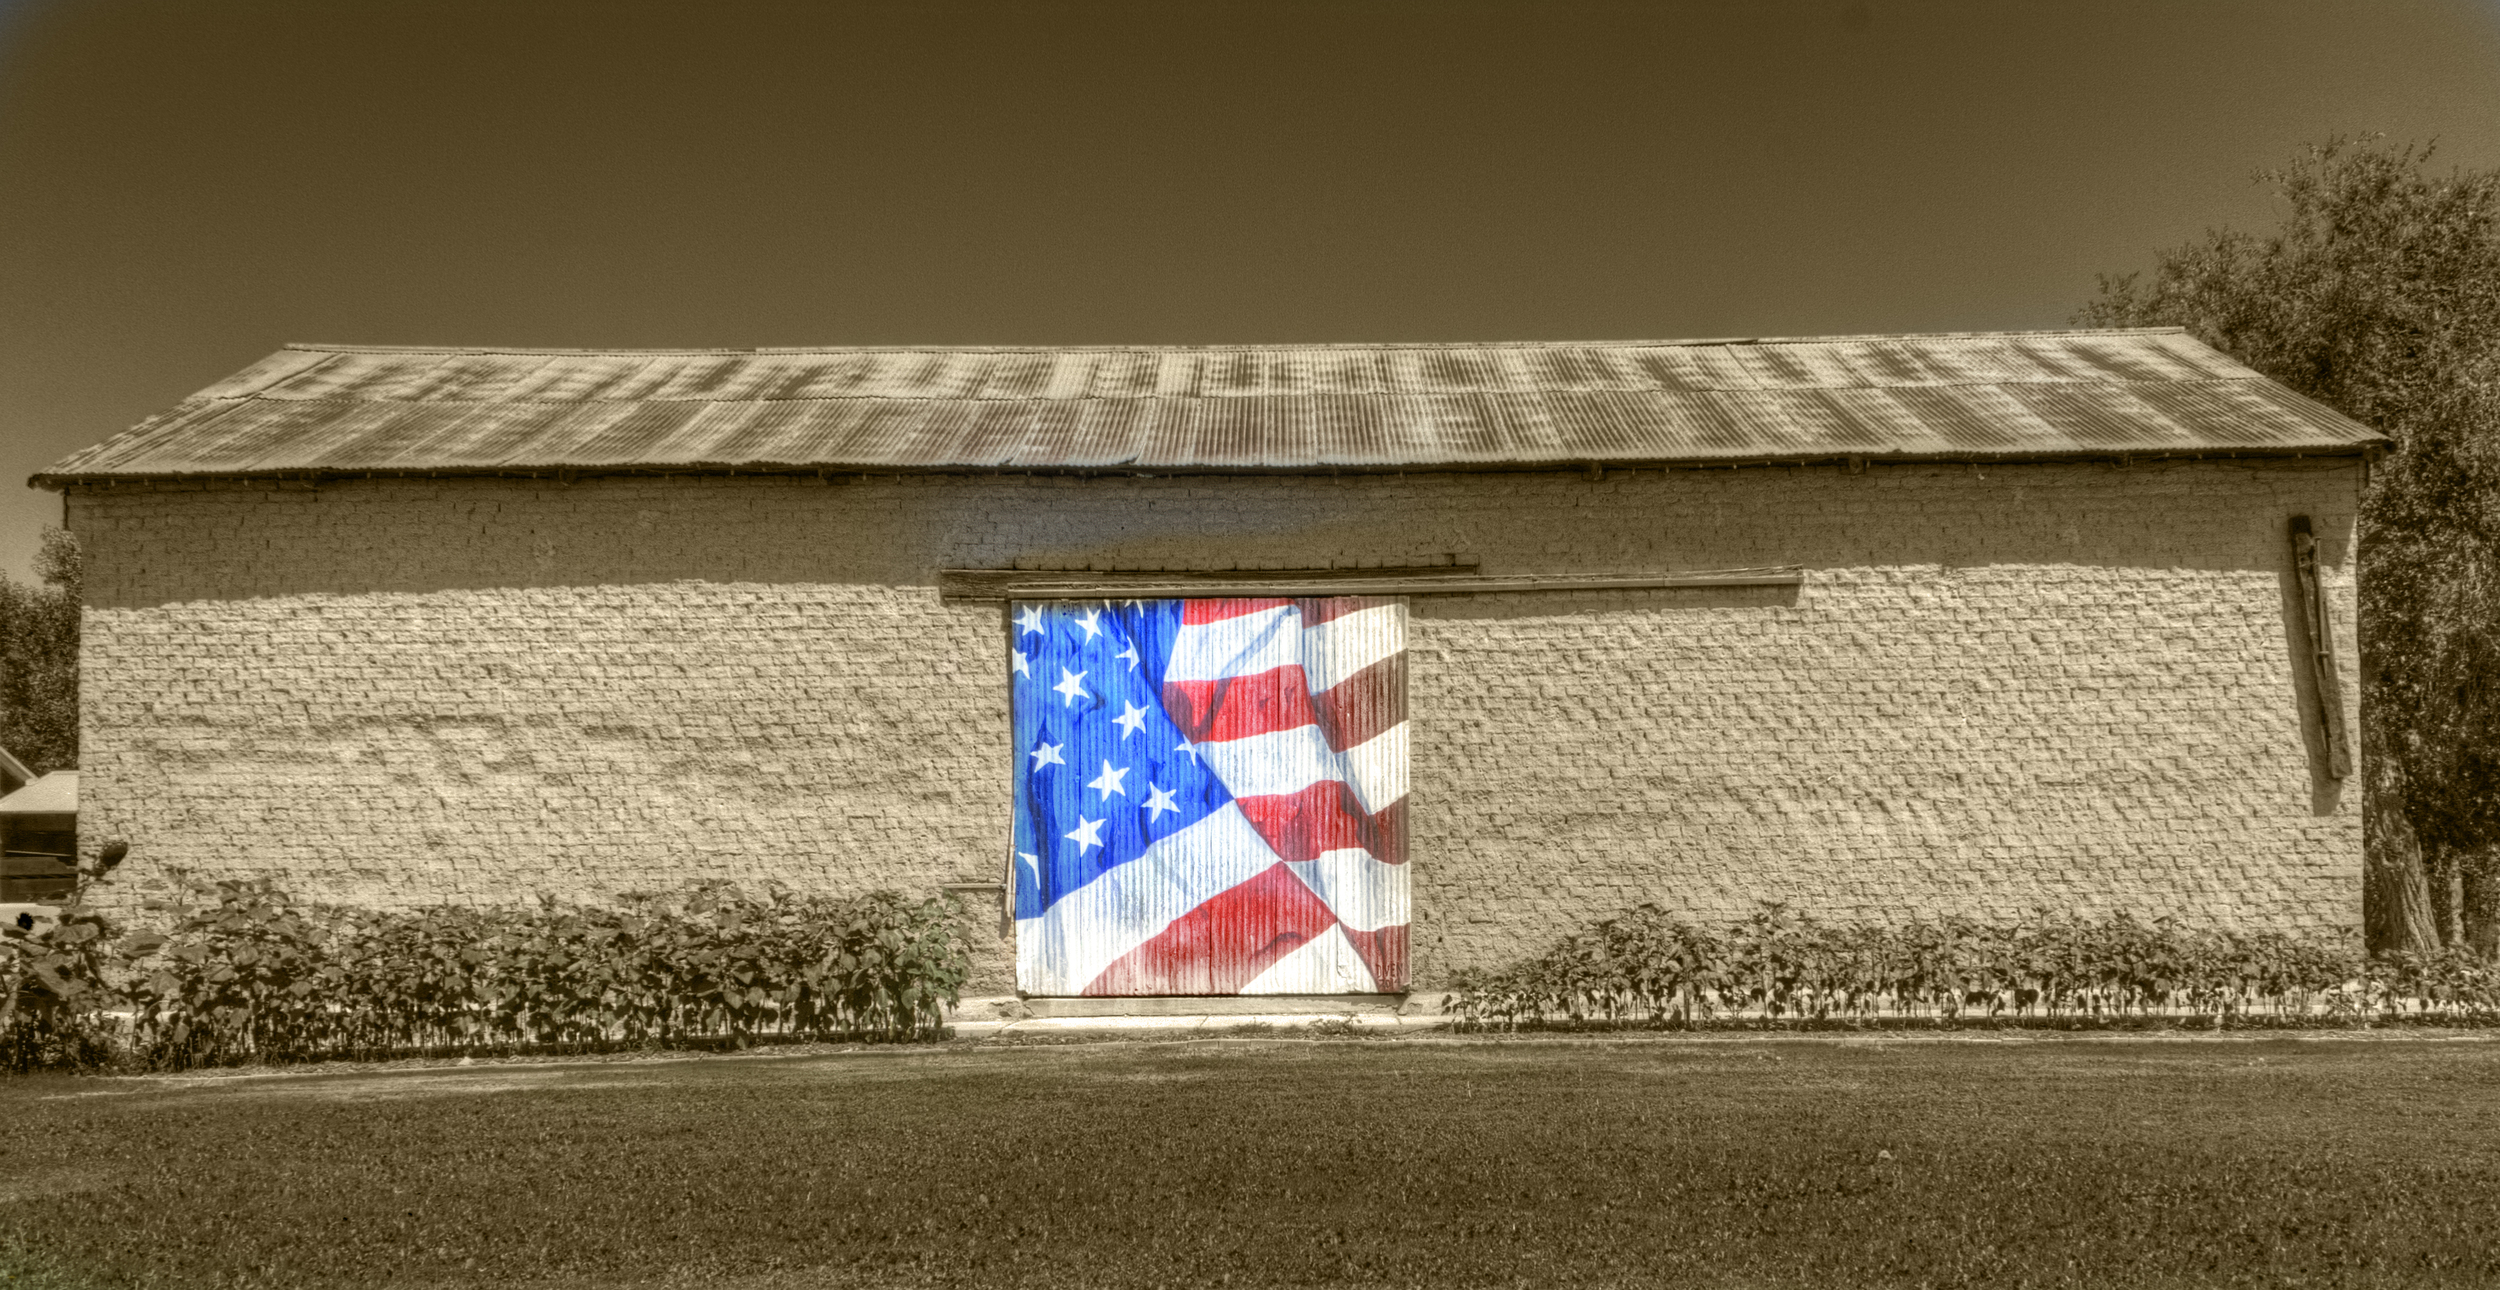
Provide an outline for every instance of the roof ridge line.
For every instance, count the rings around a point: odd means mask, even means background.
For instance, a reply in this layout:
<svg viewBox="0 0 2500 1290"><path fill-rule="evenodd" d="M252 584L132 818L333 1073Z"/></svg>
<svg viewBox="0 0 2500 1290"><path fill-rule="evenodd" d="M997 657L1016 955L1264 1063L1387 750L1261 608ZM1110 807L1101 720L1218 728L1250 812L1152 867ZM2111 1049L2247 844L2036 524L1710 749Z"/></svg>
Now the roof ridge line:
<svg viewBox="0 0 2500 1290"><path fill-rule="evenodd" d="M1185 344L1094 344L908 345L646 348L586 348L474 345L385 345L285 342L280 350L328 353L536 355L640 357L712 355L731 356L908 353L1228 353L1327 350L1338 351L1716 347L1860 342L1884 340L1973 340L2096 335L2131 336L2185 333L2183 326L2123 328L2071 328L1660 339L1513 341L1305 342Z"/></svg>

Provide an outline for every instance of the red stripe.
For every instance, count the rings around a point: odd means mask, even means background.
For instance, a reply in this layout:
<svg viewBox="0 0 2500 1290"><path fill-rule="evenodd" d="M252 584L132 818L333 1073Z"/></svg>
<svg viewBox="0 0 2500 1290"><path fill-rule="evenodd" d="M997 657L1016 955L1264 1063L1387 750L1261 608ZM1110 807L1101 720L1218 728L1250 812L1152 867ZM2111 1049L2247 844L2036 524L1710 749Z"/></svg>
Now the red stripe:
<svg viewBox="0 0 2500 1290"><path fill-rule="evenodd" d="M1184 600L1182 625L1202 625L1286 606L1297 607L1303 627L1317 626L1354 613L1395 603L1392 598L1353 596L1349 597L1283 598L1205 598Z"/></svg>
<svg viewBox="0 0 2500 1290"><path fill-rule="evenodd" d="M1343 751L1366 742L1406 720L1406 670L1403 650L1355 673L1313 700L1313 710L1332 750Z"/></svg>
<svg viewBox="0 0 2500 1290"><path fill-rule="evenodd" d="M1328 780L1313 784L1295 793L1236 798L1236 804L1267 844L1288 862L1310 861L1329 851L1359 848L1386 863L1400 863L1404 857L1403 801L1375 815L1364 812L1352 788L1342 781Z"/></svg>
<svg viewBox="0 0 2500 1290"><path fill-rule="evenodd" d="M1391 598L1363 596L1345 596L1343 597L1303 598L1293 602L1299 607L1303 624L1306 628L1319 625L1350 614L1395 603Z"/></svg>
<svg viewBox="0 0 2500 1290"><path fill-rule="evenodd" d="M1163 704L1175 725L1193 742L1226 741L1314 724L1316 719L1302 666L1293 664L1250 675L1211 680L1165 682Z"/></svg>
<svg viewBox="0 0 2500 1290"><path fill-rule="evenodd" d="M1359 932L1347 926L1343 931L1367 966L1377 989L1383 992L1399 992L1405 990L1408 961L1408 924L1380 927L1370 932Z"/></svg>
<svg viewBox="0 0 2500 1290"><path fill-rule="evenodd" d="M1403 652L1369 666L1317 697L1308 693L1306 675L1300 665L1289 665L1250 675L1213 680L1166 682L1162 703L1172 721L1193 742L1225 741L1318 724L1334 752L1357 746L1405 720L1405 669Z"/></svg>
<svg viewBox="0 0 2500 1290"><path fill-rule="evenodd" d="M1375 859L1385 864L1401 864L1406 862L1407 814L1407 800L1402 798L1372 815L1375 831L1383 849L1371 852Z"/></svg>
<svg viewBox="0 0 2500 1290"><path fill-rule="evenodd" d="M1280 864L1206 901L1104 969L1082 992L1089 996L1235 994L1280 959L1326 931L1337 922L1333 914L1306 885Z"/></svg>
<svg viewBox="0 0 2500 1290"><path fill-rule="evenodd" d="M1296 604L1294 600L1282 598L1210 598L1183 600L1182 626L1204 625Z"/></svg>

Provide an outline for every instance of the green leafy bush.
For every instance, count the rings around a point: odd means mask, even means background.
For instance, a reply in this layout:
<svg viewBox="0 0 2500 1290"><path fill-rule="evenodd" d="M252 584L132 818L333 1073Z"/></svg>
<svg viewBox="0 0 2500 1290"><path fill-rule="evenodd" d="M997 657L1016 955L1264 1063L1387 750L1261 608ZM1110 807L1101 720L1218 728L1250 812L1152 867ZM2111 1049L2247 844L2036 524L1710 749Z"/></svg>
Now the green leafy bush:
<svg viewBox="0 0 2500 1290"><path fill-rule="evenodd" d="M114 1054L113 1038L104 1014L121 1001L108 982L108 970L119 954L113 924L102 914L74 901L50 920L22 914L19 922L0 927L0 1069L19 1071L52 1067L90 1067L106 1063Z"/></svg>
<svg viewBox="0 0 2500 1290"><path fill-rule="evenodd" d="M266 880L191 883L178 899L148 903L162 929L121 934L81 902L70 905L57 925L8 931L11 1012L0 1023L8 1056L17 1068L100 1061L117 1018L119 1045L131 1058L156 1067L502 1049L747 1043L763 1036L897 1040L937 1037L969 971L951 902L910 902L890 891L846 898L802 896L776 888L759 898L722 883L602 907L545 900L533 906L382 911L300 903Z"/></svg>
<svg viewBox="0 0 2500 1290"><path fill-rule="evenodd" d="M1702 926L1646 904L1564 938L1542 954L1493 971L1461 974L1451 1005L1463 1028L1604 1023L1678 1026L1724 1017L1794 1020L2014 1018L2093 1019L2146 1015L2416 1017L2468 1022L2500 1021L2500 966L2464 952L2365 958L2348 942L2279 934L2202 930L2120 914L2093 920L2042 912L2022 923L1992 924L1959 917L1889 926L1827 923L1769 904L1734 925Z"/></svg>

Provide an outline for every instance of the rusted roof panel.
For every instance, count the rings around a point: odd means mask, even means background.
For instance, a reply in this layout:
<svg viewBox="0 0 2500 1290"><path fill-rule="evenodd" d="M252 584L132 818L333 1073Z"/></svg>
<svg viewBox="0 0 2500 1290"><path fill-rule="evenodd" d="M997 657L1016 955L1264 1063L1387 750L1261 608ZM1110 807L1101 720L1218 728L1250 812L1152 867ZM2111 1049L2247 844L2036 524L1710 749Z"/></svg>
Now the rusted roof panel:
<svg viewBox="0 0 2500 1290"><path fill-rule="evenodd" d="M2098 455L2356 453L2385 439L2172 329L1735 341L1445 345L598 352L291 346L35 478L40 486L121 479L319 474L687 470L1026 470L1279 471L1672 464L1870 456L1890 459L2051 458Z"/></svg>

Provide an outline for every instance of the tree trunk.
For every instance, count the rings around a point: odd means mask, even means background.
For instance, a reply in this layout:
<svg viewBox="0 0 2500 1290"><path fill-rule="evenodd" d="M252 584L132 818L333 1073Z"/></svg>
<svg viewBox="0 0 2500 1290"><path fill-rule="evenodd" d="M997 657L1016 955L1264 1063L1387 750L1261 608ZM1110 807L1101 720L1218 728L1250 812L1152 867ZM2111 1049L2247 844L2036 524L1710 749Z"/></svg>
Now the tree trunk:
<svg viewBox="0 0 2500 1290"><path fill-rule="evenodd" d="M2477 954L2487 959L2500 958L2500 847L2486 847L2459 857L2464 862L2458 865L2462 883L2461 900L2463 943Z"/></svg>
<svg viewBox="0 0 2500 1290"><path fill-rule="evenodd" d="M2425 847L2426 865L2429 874L2433 913L2437 928L2437 943L2444 948L2461 948L2464 942L2463 917L2464 891L2463 873L2456 854L2447 848Z"/></svg>
<svg viewBox="0 0 2500 1290"><path fill-rule="evenodd" d="M2368 950L2431 953L2441 946L2437 917L2419 843L2408 817L2377 766L2385 764L2374 760L2365 800L2365 939Z"/></svg>

